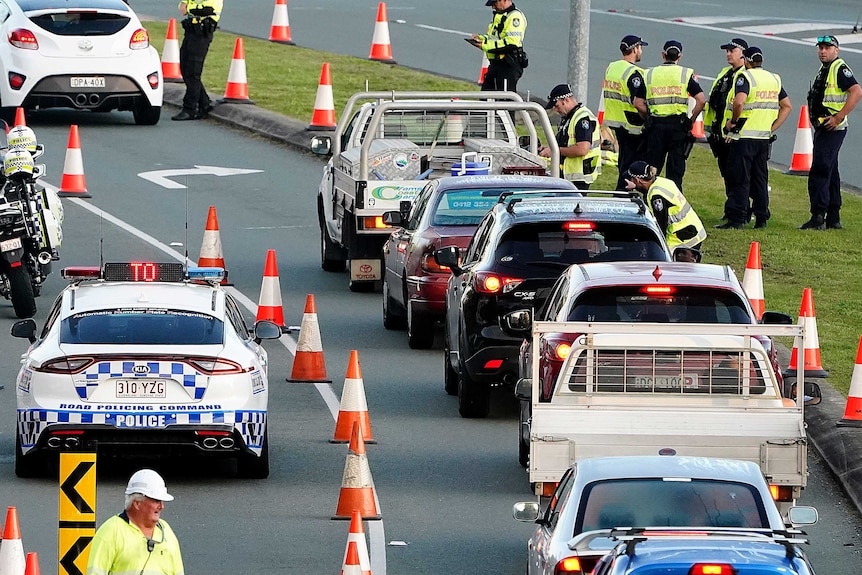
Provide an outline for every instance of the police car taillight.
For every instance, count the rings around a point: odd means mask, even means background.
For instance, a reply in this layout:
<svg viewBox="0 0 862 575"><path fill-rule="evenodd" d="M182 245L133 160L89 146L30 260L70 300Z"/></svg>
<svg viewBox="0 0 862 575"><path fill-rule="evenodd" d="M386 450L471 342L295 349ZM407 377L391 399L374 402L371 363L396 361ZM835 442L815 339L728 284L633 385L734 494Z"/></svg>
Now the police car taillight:
<svg viewBox="0 0 862 575"><path fill-rule="evenodd" d="M97 279L101 277L101 269L97 266L71 266L62 269L61 274L64 279L72 280L81 279Z"/></svg>
<svg viewBox="0 0 862 575"><path fill-rule="evenodd" d="M222 375L234 373L243 373L242 367L238 364L232 361L226 359L204 358L194 357L187 360L191 365L206 375Z"/></svg>
<svg viewBox="0 0 862 575"><path fill-rule="evenodd" d="M576 557L568 557L558 562L555 567L554 575L561 574L579 574L583 573L580 559Z"/></svg>
<svg viewBox="0 0 862 575"><path fill-rule="evenodd" d="M63 357L45 362L42 366L35 369L38 371L65 374L76 374L92 364L95 360L91 357Z"/></svg>
<svg viewBox="0 0 862 575"><path fill-rule="evenodd" d="M591 222L567 222L563 224L563 229L567 231L581 231L586 232L591 231L595 228L595 224Z"/></svg>
<svg viewBox="0 0 862 575"><path fill-rule="evenodd" d="M699 563L694 565L693 565L689 571L689 575L733 575L736 573L736 569L730 564L725 564Z"/></svg>
<svg viewBox="0 0 862 575"><path fill-rule="evenodd" d="M188 278L191 280L208 281L221 281L224 277L224 269L219 267L190 267L187 271Z"/></svg>

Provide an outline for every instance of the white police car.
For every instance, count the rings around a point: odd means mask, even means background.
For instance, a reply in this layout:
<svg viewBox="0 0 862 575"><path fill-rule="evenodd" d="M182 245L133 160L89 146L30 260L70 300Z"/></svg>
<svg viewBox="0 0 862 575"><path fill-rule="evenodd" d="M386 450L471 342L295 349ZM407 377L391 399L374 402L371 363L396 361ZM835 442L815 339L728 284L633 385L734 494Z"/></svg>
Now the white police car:
<svg viewBox="0 0 862 575"><path fill-rule="evenodd" d="M278 338L282 330L272 322L258 321L250 331L235 300L218 284L223 275L222 268L188 268L179 263L130 263L107 263L102 267L75 267L62 270L70 285L59 294L39 335L32 318L13 324L12 336L28 338L32 344L24 356L17 380L16 474L21 477L39 475L52 465L59 450L97 449L100 454L161 456L173 453L193 453L236 458L239 476L264 479L269 473L267 432L268 360L260 340Z"/></svg>

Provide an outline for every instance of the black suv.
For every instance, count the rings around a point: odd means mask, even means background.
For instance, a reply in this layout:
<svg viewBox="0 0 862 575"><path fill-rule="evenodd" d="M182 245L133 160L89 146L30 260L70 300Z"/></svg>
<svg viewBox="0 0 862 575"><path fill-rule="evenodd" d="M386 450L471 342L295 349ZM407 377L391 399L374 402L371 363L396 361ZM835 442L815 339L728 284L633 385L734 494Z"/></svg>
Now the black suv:
<svg viewBox="0 0 862 575"><path fill-rule="evenodd" d="M661 231L639 195L620 192L588 192L590 196L555 197L505 196L485 215L464 254L454 245L435 251L436 262L452 269L446 292L444 355L446 392L459 397L459 411L462 417L484 417L489 413L491 387L514 384L518 376L519 349L523 338L503 332L503 316L516 310L540 308L556 280L569 265L595 261L671 261L671 256Z"/></svg>

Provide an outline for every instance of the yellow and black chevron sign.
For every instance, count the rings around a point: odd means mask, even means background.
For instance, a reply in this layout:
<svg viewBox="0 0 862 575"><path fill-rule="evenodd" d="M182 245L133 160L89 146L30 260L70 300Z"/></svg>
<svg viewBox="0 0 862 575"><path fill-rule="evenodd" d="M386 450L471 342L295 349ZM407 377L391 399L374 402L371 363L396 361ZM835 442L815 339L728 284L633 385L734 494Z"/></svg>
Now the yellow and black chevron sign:
<svg viewBox="0 0 862 575"><path fill-rule="evenodd" d="M96 453L65 452L60 452L59 494L59 575L83 575L86 570L90 547L96 528Z"/></svg>

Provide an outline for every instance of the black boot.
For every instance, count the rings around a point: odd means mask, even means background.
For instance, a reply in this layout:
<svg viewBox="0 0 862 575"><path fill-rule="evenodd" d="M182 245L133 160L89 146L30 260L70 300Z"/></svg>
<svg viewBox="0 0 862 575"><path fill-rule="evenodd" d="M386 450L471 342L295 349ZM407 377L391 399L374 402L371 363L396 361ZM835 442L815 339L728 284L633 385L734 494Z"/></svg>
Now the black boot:
<svg viewBox="0 0 862 575"><path fill-rule="evenodd" d="M825 220L825 224L827 229L844 229L840 221L840 214L837 212L833 213L831 212L827 214Z"/></svg>
<svg viewBox="0 0 862 575"><path fill-rule="evenodd" d="M821 230L825 230L826 228L825 216L821 213L814 213L809 220L800 226L799 229L806 230L806 229Z"/></svg>

